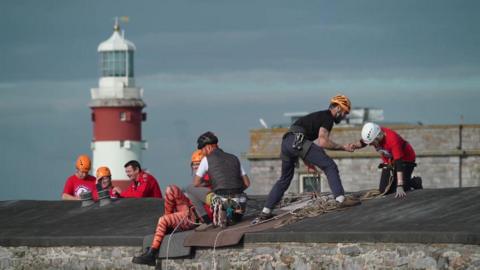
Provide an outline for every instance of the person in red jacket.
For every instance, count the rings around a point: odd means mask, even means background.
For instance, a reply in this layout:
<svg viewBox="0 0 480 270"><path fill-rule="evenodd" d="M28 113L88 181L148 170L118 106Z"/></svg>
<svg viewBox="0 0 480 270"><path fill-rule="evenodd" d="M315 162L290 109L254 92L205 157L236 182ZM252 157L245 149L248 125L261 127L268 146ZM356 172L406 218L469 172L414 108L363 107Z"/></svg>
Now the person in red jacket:
<svg viewBox="0 0 480 270"><path fill-rule="evenodd" d="M125 171L131 182L128 188L124 192L118 187L114 187L114 191L118 193L120 198L142 198L149 197L162 198L161 190L157 181L152 175L142 170L139 162L135 160L131 160L124 165Z"/></svg>
<svg viewBox="0 0 480 270"><path fill-rule="evenodd" d="M94 196L98 193L94 192L96 189L96 178L88 174L91 168L91 163L90 158L86 155L81 155L77 158L76 165L76 170L74 174L67 179L63 190L62 199L65 200L80 200L80 195L83 193L92 193L93 198L94 200L98 199Z"/></svg>
<svg viewBox="0 0 480 270"><path fill-rule="evenodd" d="M361 133L361 140L354 145L356 149L364 147L371 144L381 156L383 163L378 167L382 169L382 173L379 186L379 191L385 194L396 193L395 198L404 198L406 195L405 191L409 191L413 188L418 189L422 188L421 183L416 180L412 180L411 176L415 166L416 155L412 146L396 132L388 128L380 126L374 123L366 123L363 127Z"/></svg>

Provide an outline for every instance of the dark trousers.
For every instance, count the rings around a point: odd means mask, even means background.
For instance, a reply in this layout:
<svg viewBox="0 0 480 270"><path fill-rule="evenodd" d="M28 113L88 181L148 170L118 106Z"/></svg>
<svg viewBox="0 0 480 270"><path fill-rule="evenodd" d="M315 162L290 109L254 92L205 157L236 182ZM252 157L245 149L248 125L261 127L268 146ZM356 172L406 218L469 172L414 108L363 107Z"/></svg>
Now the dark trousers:
<svg viewBox="0 0 480 270"><path fill-rule="evenodd" d="M383 193L387 187L389 183L390 176L393 174L393 182L389 189L386 193L387 194L395 193L397 188L397 170L393 168L383 168L380 180L379 189L380 192ZM403 172L403 187L405 191L410 191L413 187L411 176L415 167L414 163L404 163L403 166L404 167Z"/></svg>
<svg viewBox="0 0 480 270"><path fill-rule="evenodd" d="M290 184L294 174L295 165L298 160L299 155L299 151L292 147L294 140L294 134L290 133L284 136L281 147L282 159L282 169L280 178L277 181L272 188L268 196L265 206L270 209L273 209L276 204L280 201ZM313 143L304 160L320 168L326 174L330 188L334 196L336 197L344 194L344 190L339 176L339 172L336 164L325 152L322 148Z"/></svg>

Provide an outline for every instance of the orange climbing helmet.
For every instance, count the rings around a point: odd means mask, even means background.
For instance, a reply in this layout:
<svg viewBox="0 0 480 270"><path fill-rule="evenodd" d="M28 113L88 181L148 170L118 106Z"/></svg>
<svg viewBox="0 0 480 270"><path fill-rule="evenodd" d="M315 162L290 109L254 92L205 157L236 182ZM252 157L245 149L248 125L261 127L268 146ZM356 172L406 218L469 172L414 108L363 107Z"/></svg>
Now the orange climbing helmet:
<svg viewBox="0 0 480 270"><path fill-rule="evenodd" d="M202 152L202 150L196 150L192 153L191 160L191 164L200 163L200 162L204 156Z"/></svg>
<svg viewBox="0 0 480 270"><path fill-rule="evenodd" d="M99 167L96 172L96 176L97 180L107 176L110 177L111 177L111 172L109 168L105 166L101 167Z"/></svg>
<svg viewBox="0 0 480 270"><path fill-rule="evenodd" d="M80 155L77 159L76 163L76 167L79 171L84 172L89 172L91 168L91 162L90 158L86 155Z"/></svg>
<svg viewBox="0 0 480 270"><path fill-rule="evenodd" d="M346 113L349 113L351 109L351 103L348 97L344 95L339 94L331 98L330 103L333 104L339 105Z"/></svg>

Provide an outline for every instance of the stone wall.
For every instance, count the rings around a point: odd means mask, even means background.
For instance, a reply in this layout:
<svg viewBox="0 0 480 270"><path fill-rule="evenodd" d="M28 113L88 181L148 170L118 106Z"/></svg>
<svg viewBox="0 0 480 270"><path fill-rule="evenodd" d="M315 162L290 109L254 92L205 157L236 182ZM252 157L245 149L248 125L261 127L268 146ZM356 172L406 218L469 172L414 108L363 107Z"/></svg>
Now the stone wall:
<svg viewBox="0 0 480 270"><path fill-rule="evenodd" d="M162 261L162 269L193 269L197 270L212 269L283 269L313 270L318 269L471 269L480 269L480 246L451 244L421 244L377 243L273 243L255 243L236 248L208 249L198 249L193 258ZM133 255L137 252L139 248L125 247L14 247L0 247L0 269L98 269L155 269L152 267L135 265L130 262Z"/></svg>
<svg viewBox="0 0 480 270"><path fill-rule="evenodd" d="M417 167L412 175L422 176L424 188L436 188L480 186L480 125L440 125L430 126L400 125L402 126L388 126L395 130L404 138L411 143L417 154ZM287 129L258 129L250 131L250 147L247 156L250 163L250 176L253 184L249 190L249 194L267 194L280 175L281 167L281 162L279 158L281 138ZM367 147L353 153L338 151L327 151L338 165L342 182L346 191L356 191L377 188L381 172L376 168L381 160L372 147ZM360 136L361 127L337 127L332 130L331 139L338 143L346 143L358 140ZM299 192L300 186L299 176L308 173L301 161L291 184L287 192L295 193ZM321 179L321 191L330 191L326 178L322 174Z"/></svg>
<svg viewBox="0 0 480 270"><path fill-rule="evenodd" d="M89 269L154 269L147 266L131 264L132 256L140 251L140 247L65 247L30 247L22 246L20 247L0 247L0 269L21 269L25 270L46 269L80 269L84 270Z"/></svg>

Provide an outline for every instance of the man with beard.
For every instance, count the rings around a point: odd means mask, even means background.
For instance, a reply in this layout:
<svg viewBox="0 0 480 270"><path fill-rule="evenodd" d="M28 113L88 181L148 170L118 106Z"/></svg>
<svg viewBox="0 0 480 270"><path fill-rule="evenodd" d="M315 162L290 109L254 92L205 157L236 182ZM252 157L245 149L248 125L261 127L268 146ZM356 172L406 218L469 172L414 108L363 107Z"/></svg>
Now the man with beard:
<svg viewBox="0 0 480 270"><path fill-rule="evenodd" d="M341 95L337 95L330 99L330 105L328 109L311 113L298 119L283 136L281 147L282 168L280 177L274 185L269 194L263 210L253 223L257 223L269 219L273 217L272 211L275 206L281 199L285 192L288 188L294 175L295 165L299 157L303 159L306 165L310 168L314 168L312 164L323 170L327 177L330 188L334 196L340 207L346 207L359 204L360 202L344 196L344 190L339 176L339 172L337 166L333 160L325 153L324 149L353 152L355 148L353 144L340 145L332 141L329 137L333 125L338 123L347 116L351 108L351 103L347 96Z"/></svg>

